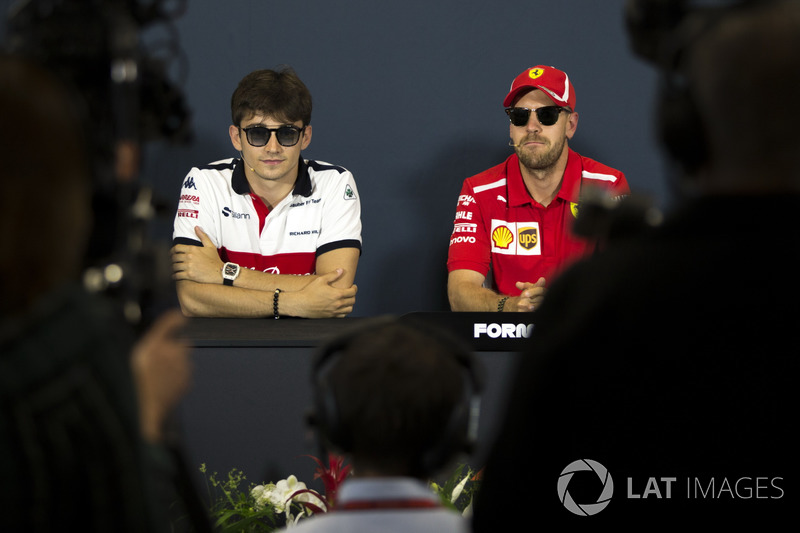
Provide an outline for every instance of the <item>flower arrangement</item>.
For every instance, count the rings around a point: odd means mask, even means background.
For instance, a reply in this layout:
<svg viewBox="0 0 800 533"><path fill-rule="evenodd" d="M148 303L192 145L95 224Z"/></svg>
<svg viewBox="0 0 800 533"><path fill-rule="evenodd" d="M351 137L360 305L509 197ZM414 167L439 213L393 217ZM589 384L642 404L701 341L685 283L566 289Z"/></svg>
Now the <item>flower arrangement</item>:
<svg viewBox="0 0 800 533"><path fill-rule="evenodd" d="M218 480L216 472L209 473L204 463L199 470L206 476L210 500L209 511L214 527L222 533L243 532L271 532L283 527L295 525L299 521L314 514L327 512L335 506L340 484L351 474L352 466L344 464L344 458L331 454L326 465L319 458L308 456L317 463L313 480L320 479L324 487L323 494L309 488L293 475L275 483L257 484L246 484L246 478L240 469L231 469L226 479ZM482 471L477 471L462 463L442 484L430 480L429 487L439 495L443 505L456 510L466 517L470 515L474 497L480 487Z"/></svg>
<svg viewBox="0 0 800 533"><path fill-rule="evenodd" d="M200 466L200 470L206 477L210 498L209 512L215 528L224 533L235 532L270 532L287 525L294 525L300 520L313 514L326 512L334 506L339 486L351 472L351 465L344 465L344 459L331 454L327 466L316 457L310 456L318 465L313 479L321 479L325 490L324 495L310 488L293 475L274 483L256 485L252 483L241 486L247 481L242 471L234 468L228 474L227 479L218 480L216 472L208 473L205 463Z"/></svg>

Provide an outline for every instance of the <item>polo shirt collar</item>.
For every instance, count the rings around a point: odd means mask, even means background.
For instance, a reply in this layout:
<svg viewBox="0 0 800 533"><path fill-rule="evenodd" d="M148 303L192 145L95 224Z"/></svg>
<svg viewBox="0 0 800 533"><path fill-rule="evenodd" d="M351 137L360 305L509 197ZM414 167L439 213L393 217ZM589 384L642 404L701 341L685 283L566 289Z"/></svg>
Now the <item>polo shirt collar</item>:
<svg viewBox="0 0 800 533"><path fill-rule="evenodd" d="M557 196L567 202L578 203L581 191L582 165L580 156L572 150L568 148L568 159L564 174L562 184Z"/></svg>
<svg viewBox="0 0 800 533"><path fill-rule="evenodd" d="M582 166L579 155L571 149L568 149L568 159L561 186L556 197L569 202L578 202L579 197ZM512 154L507 161L507 178L508 202L510 206L520 206L535 202L530 196L524 183L519 166L519 160L517 154Z"/></svg>
<svg viewBox="0 0 800 533"><path fill-rule="evenodd" d="M403 477L381 477L377 478L349 478L342 485L338 494L339 504L355 500L375 500L420 498L438 502L438 498L425 483L413 478Z"/></svg>
<svg viewBox="0 0 800 533"><path fill-rule="evenodd" d="M301 195L308 198L312 192L312 186L307 163L301 156L298 166L298 176L296 180L292 194L295 195ZM232 189L238 194L243 195L250 193L250 187L244 172L244 166L241 159L236 159L231 180Z"/></svg>

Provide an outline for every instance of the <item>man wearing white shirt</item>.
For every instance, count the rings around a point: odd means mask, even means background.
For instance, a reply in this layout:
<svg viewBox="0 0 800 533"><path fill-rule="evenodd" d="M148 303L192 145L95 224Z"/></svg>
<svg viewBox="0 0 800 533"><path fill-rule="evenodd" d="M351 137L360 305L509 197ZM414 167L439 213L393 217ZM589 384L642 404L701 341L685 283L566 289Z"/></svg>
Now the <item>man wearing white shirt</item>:
<svg viewBox="0 0 800 533"><path fill-rule="evenodd" d="M360 201L352 174L344 168L323 162L303 159L300 152L311 144L311 94L296 74L289 68L280 71L258 70L242 78L231 101L232 124L228 127L231 143L241 156L193 168L184 179L174 225L172 260L182 312L190 316L267 317L293 316L311 318L343 317L352 312L357 288L353 283L361 250Z"/></svg>

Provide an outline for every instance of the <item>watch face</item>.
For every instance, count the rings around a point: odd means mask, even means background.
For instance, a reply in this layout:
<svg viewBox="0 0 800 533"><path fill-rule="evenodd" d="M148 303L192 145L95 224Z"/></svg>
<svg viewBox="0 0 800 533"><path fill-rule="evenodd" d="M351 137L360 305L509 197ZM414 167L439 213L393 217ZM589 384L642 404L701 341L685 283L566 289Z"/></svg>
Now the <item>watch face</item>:
<svg viewBox="0 0 800 533"><path fill-rule="evenodd" d="M239 268L237 264L226 263L224 266L224 270L223 272L225 277L231 277L235 276L238 272Z"/></svg>

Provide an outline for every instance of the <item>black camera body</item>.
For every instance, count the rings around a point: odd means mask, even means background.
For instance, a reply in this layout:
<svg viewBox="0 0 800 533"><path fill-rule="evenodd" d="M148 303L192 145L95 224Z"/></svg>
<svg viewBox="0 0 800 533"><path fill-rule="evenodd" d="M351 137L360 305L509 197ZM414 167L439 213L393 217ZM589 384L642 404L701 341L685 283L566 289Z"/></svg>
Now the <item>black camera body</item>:
<svg viewBox="0 0 800 533"><path fill-rule="evenodd" d="M167 250L160 250L148 237L151 220L163 210L151 190L142 183L139 174L141 147L147 141L187 142L191 141L191 121L184 95L170 75L181 71L179 64L183 59L172 20L184 11L186 1L153 0L147 3L131 0L30 0L19 2L9 11L4 51L33 61L52 72L72 89L82 112L92 183L93 228L85 258L87 289L103 292L120 301L130 321L141 325L155 294L167 294L163 289L171 280ZM148 46L146 35L167 35L154 46Z"/></svg>

